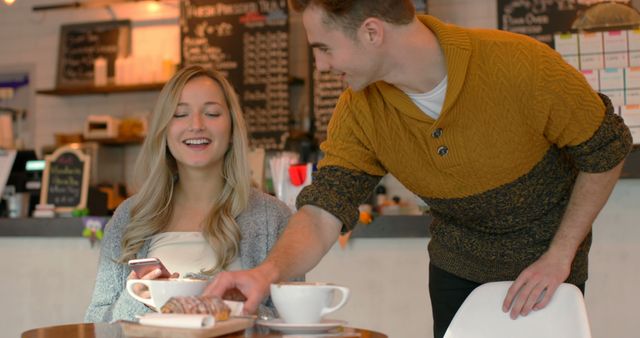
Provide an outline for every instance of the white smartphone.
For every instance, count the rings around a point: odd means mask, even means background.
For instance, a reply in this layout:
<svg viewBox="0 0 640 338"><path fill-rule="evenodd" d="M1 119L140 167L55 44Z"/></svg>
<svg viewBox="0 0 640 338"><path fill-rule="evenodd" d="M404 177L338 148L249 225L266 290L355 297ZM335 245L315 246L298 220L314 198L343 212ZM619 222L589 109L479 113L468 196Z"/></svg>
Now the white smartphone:
<svg viewBox="0 0 640 338"><path fill-rule="evenodd" d="M158 258L152 257L151 258L133 259L128 261L128 264L131 269L136 272L137 276L140 278L147 274L155 269L160 269L161 273L160 278L168 278L172 275L168 270Z"/></svg>

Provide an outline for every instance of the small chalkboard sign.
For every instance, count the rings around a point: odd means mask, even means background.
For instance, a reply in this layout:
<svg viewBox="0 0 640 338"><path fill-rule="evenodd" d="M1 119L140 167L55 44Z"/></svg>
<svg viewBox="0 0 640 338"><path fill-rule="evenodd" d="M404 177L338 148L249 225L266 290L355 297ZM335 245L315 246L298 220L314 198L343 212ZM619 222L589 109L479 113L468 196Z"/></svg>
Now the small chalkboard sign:
<svg viewBox="0 0 640 338"><path fill-rule="evenodd" d="M54 204L56 212L70 212L74 209L86 207L90 169L90 157L84 154L79 150L68 147L61 147L51 155L45 157L46 165L44 172L40 200L40 204Z"/></svg>
<svg viewBox="0 0 640 338"><path fill-rule="evenodd" d="M58 63L56 84L58 88L92 85L94 76L94 60L99 57L106 57L107 63L108 77L114 77L115 67L115 61L118 56L125 57L129 55L131 47L131 22L127 20L119 20L117 21L110 21L63 25L60 32Z"/></svg>

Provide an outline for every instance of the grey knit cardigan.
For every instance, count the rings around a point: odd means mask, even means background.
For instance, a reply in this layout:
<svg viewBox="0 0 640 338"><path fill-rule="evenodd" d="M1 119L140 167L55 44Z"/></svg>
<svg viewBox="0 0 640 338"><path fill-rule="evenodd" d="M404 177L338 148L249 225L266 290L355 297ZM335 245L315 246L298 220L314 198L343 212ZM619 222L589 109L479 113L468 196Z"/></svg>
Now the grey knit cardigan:
<svg viewBox="0 0 640 338"><path fill-rule="evenodd" d="M115 262L121 254L121 242L124 231L129 222L132 200L130 197L118 207L106 227L105 234L103 239L95 286L91 302L85 315L85 322L109 322L122 319L133 320L135 316L152 311L144 305L131 297L125 289L126 281L130 271L126 264L120 264ZM283 203L274 197L254 189L251 192L247 209L236 219L241 228L240 257L242 269L249 269L255 267L263 261L284 229L291 214L290 209ZM147 255L151 241L147 239L137 254L137 258L143 258ZM269 297L263 303L261 311L273 309L273 305ZM303 276L297 280L304 280Z"/></svg>

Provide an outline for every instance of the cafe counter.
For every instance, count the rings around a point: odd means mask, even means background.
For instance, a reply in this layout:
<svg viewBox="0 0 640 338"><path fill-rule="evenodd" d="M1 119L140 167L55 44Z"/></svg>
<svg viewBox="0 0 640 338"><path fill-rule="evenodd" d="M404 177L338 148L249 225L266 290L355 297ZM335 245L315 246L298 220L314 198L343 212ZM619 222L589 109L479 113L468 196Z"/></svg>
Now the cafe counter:
<svg viewBox="0 0 640 338"><path fill-rule="evenodd" d="M84 226L81 218L0 218L0 237L81 237ZM394 215L392 216L380 216L375 218L373 222L367 225L360 224L356 227L351 235L351 238L405 238L428 237L428 226L431 222L431 215L418 216L412 215Z"/></svg>
<svg viewBox="0 0 640 338"><path fill-rule="evenodd" d="M0 237L81 237L84 226L81 218L0 218Z"/></svg>

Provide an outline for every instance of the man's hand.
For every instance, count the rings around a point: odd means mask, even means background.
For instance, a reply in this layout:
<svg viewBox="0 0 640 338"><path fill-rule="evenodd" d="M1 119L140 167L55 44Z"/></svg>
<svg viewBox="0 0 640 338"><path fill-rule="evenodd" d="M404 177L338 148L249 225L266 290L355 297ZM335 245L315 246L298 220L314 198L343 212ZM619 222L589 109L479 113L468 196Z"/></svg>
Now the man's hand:
<svg viewBox="0 0 640 338"><path fill-rule="evenodd" d="M286 229L277 242L265 261L255 268L250 270L230 272L221 272L205 290L202 295L210 295L224 298L225 293L230 290L237 289L247 298L244 305L244 314L251 314L255 313L263 299L270 293L270 284L302 276L316 265L337 240L342 224L336 217L321 208L310 205L305 205L296 212L290 219Z"/></svg>
<svg viewBox="0 0 640 338"><path fill-rule="evenodd" d="M549 302L559 285L568 278L572 263L579 246L588 234L596 217L606 202L622 170L625 161L622 161L613 168L608 171L600 173L593 173L579 172L568 205L560 225L547 252L541 256L538 260L521 272L510 288L503 304L503 312L511 310L511 318L515 319L519 315L526 316L532 310L538 310L544 308Z"/></svg>
<svg viewBox="0 0 640 338"><path fill-rule="evenodd" d="M564 257L547 252L531 265L521 272L509 289L502 308L505 313L511 309L510 317L515 320L519 315L526 316L533 310L538 310L543 308L548 304L559 285L563 283L569 275L571 266L572 260Z"/></svg>
<svg viewBox="0 0 640 338"><path fill-rule="evenodd" d="M217 275L213 282L209 284L203 293L204 296L216 296L224 299L224 295L228 291L235 289L239 290L246 298L243 309L245 315L254 314L262 300L269 295L270 285L270 280L256 268L251 270L229 272L222 272Z"/></svg>

